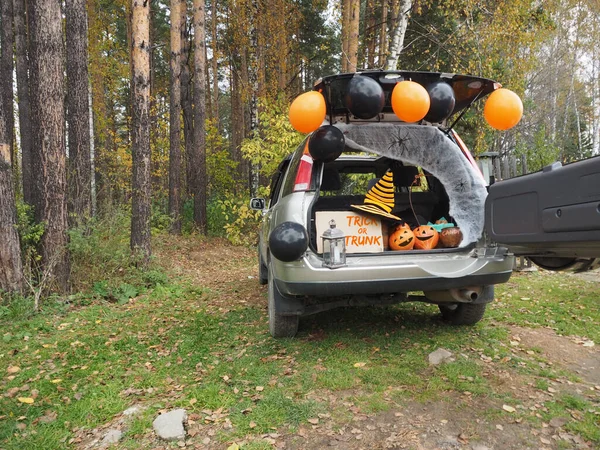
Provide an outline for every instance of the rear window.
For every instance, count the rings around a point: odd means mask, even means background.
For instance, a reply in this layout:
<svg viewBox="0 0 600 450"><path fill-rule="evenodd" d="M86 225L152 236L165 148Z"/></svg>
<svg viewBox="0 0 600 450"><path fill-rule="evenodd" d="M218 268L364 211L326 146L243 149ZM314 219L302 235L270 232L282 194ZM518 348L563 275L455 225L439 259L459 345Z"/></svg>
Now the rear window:
<svg viewBox="0 0 600 450"><path fill-rule="evenodd" d="M337 167L332 164L324 167L320 191L320 196L325 197L337 196L360 195L366 194L373 185L377 183L385 171L375 167L371 169L364 167ZM419 167L392 164L390 168L394 175L395 192L429 192L428 175Z"/></svg>

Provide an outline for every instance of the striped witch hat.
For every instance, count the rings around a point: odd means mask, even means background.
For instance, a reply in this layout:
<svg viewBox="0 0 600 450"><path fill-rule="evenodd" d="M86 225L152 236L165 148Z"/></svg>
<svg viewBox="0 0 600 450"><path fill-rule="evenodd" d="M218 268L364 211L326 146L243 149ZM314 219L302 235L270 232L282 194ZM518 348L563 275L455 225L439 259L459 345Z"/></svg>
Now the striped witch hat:
<svg viewBox="0 0 600 450"><path fill-rule="evenodd" d="M390 213L394 207L394 193L393 176L392 171L388 170L386 174L370 189L366 196L362 205L351 205L351 207L368 213L382 216L388 218L398 220L403 220L400 218Z"/></svg>

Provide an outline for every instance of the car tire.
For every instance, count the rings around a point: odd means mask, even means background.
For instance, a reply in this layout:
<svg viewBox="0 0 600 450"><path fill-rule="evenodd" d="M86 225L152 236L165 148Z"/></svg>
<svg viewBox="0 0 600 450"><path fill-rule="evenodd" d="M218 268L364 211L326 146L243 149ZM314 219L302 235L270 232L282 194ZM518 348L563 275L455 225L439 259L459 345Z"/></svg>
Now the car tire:
<svg viewBox="0 0 600 450"><path fill-rule="evenodd" d="M262 257L260 251L260 247L258 247L258 254L259 276L259 281L260 285L266 285L268 282L268 270L266 266L263 262Z"/></svg>
<svg viewBox="0 0 600 450"><path fill-rule="evenodd" d="M279 291L273 278L271 269L268 270L268 307L269 329L271 335L275 338L279 338L294 337L298 331L299 323L299 315L284 315L278 314L278 303L281 302L284 297Z"/></svg>
<svg viewBox="0 0 600 450"><path fill-rule="evenodd" d="M454 325L473 325L480 321L484 316L487 304L477 304L455 303L456 304L442 305L438 305L442 315L443 319Z"/></svg>
<svg viewBox="0 0 600 450"><path fill-rule="evenodd" d="M454 325L473 325L479 322L484 316L488 302L494 299L494 285L484 286L481 296L485 298L486 303L469 304L471 303L460 303L438 304L439 308L442 315L443 319Z"/></svg>

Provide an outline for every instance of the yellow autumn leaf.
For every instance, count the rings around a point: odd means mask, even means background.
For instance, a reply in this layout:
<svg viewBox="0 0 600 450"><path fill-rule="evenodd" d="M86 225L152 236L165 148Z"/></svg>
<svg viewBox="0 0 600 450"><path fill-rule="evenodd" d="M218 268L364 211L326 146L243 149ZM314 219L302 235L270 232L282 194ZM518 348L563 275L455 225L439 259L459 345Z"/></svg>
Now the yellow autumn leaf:
<svg viewBox="0 0 600 450"><path fill-rule="evenodd" d="M51 380L51 383L56 384L61 382L63 380L58 378L56 379Z"/></svg>
<svg viewBox="0 0 600 450"><path fill-rule="evenodd" d="M236 443L234 443L230 445L227 449L228 450L240 450L240 448L238 444Z"/></svg>
<svg viewBox="0 0 600 450"><path fill-rule="evenodd" d="M34 403L34 399L30 397L19 397L17 400L22 403L29 404L30 404Z"/></svg>
<svg viewBox="0 0 600 450"><path fill-rule="evenodd" d="M364 362L358 362L354 364L354 367L358 368L363 367L367 364Z"/></svg>

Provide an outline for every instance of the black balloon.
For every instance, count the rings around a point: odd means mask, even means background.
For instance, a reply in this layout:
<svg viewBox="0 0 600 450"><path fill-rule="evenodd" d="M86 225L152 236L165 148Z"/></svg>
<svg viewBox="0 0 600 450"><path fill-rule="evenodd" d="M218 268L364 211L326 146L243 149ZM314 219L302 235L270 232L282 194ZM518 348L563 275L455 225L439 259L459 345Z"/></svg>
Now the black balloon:
<svg viewBox="0 0 600 450"><path fill-rule="evenodd" d="M362 119L370 119L378 115L382 110L385 103L385 96L382 88L377 81L369 77L359 75L355 75L348 84L347 91L345 97L345 105L355 117Z"/></svg>
<svg viewBox="0 0 600 450"><path fill-rule="evenodd" d="M300 224L295 222L283 222L272 231L269 237L269 248L272 255L279 260L286 262L298 260L304 253L308 246L308 237L306 229Z"/></svg>
<svg viewBox="0 0 600 450"><path fill-rule="evenodd" d="M310 136L308 147L310 154L315 161L332 162L340 156L345 147L345 138L343 132L336 127L331 125L326 125L319 128Z"/></svg>
<svg viewBox="0 0 600 450"><path fill-rule="evenodd" d="M453 89L450 85L442 81L438 81L430 84L426 88L430 97L430 108L427 114L423 119L429 122L438 123L446 119L452 114L455 104L455 98Z"/></svg>

